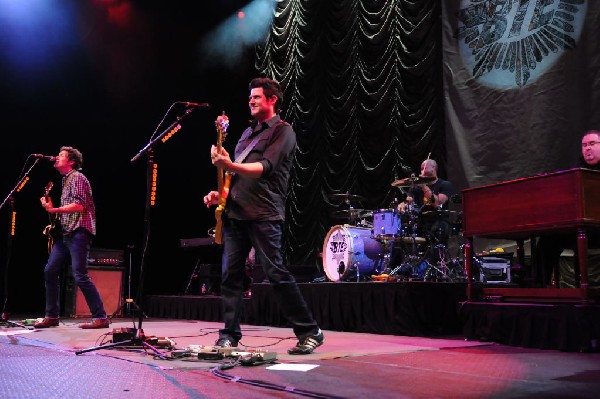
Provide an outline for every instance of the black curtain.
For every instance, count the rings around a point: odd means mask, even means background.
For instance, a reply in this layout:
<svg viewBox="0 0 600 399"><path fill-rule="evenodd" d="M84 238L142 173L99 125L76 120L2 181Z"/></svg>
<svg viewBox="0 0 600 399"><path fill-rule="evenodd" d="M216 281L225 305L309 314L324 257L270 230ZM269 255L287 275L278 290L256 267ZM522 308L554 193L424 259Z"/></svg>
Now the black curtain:
<svg viewBox="0 0 600 399"><path fill-rule="evenodd" d="M402 199L404 195L400 189L391 186L392 181L419 173L420 163L429 156L439 162L443 177L446 157L443 121L441 54L441 3L434 0L411 1L407 0L321 0L309 1L284 0L276 2L275 17L266 41L258 48L256 66L260 73L280 81L285 87L285 98L282 116L295 127L298 139L298 148L291 178L288 199L285 250L289 264L319 264L324 238L332 226L343 222L331 216L340 204L330 198L332 194L347 192L367 198L353 207L372 210L389 207L394 198Z"/></svg>

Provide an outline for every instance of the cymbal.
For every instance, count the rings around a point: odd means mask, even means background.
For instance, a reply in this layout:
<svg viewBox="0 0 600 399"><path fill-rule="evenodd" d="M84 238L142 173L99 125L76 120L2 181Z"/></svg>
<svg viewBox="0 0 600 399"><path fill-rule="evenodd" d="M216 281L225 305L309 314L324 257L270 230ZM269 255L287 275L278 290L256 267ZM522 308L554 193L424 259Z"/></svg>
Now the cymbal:
<svg viewBox="0 0 600 399"><path fill-rule="evenodd" d="M365 213L365 209L350 209L346 210L340 210L332 212L332 216L339 218L344 218L353 219L360 218Z"/></svg>
<svg viewBox="0 0 600 399"><path fill-rule="evenodd" d="M436 209L434 210L426 211L422 211L421 214L424 215L430 215L445 216L458 213L457 211L447 210L440 209Z"/></svg>
<svg viewBox="0 0 600 399"><path fill-rule="evenodd" d="M415 177L410 177L394 181L391 185L397 187L407 187L415 185L424 184L430 183L436 180L436 177L422 176L413 176Z"/></svg>
<svg viewBox="0 0 600 399"><path fill-rule="evenodd" d="M333 194L329 195L330 200L345 201L349 202L354 201L363 201L367 199L359 195L357 195L346 193L339 193L337 194Z"/></svg>

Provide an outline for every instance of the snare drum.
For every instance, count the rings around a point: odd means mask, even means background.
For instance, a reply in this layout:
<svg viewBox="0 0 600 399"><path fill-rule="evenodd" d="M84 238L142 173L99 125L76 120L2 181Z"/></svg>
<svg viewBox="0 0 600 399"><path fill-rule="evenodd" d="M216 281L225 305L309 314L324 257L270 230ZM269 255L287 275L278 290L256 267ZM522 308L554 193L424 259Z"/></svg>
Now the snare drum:
<svg viewBox="0 0 600 399"><path fill-rule="evenodd" d="M336 225L331 228L325 239L323 247L323 264L324 270L330 281L338 281L347 279L351 277L369 276L373 274L381 273L383 268L384 250L383 245L372 237L370 229L345 225Z"/></svg>
<svg viewBox="0 0 600 399"><path fill-rule="evenodd" d="M400 217L398 213L395 209L381 209L373 212L373 225L372 236L376 238L392 238L398 234L401 228L401 224Z"/></svg>

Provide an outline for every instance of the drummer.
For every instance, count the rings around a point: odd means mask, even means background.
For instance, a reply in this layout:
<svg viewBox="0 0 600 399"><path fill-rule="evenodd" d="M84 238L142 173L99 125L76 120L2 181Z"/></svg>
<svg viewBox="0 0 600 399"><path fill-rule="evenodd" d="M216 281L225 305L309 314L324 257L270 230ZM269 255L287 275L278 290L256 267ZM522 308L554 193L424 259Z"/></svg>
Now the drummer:
<svg viewBox="0 0 600 399"><path fill-rule="evenodd" d="M406 202L399 204L398 211L403 212L410 206L414 206L420 210L419 215L419 223L424 234L428 235L428 239L434 244L440 244L447 245L451 230L450 225L448 211L448 201L453 193L453 189L452 184L448 181L438 177L438 166L435 160L429 158L422 162L420 176L428 178L426 183L413 185L409 188L406 199Z"/></svg>

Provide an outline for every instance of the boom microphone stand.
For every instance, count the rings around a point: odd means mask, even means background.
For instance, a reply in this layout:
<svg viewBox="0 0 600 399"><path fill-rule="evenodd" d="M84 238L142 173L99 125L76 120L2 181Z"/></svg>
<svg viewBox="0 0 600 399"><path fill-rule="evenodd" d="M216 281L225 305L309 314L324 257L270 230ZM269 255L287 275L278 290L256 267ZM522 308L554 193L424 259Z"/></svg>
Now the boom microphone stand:
<svg viewBox="0 0 600 399"><path fill-rule="evenodd" d="M0 324L5 324L11 327L19 327L27 329L33 329L22 324L8 320L8 284L9 268L11 259L12 245L12 238L14 235L16 223L16 215L15 211L14 198L13 194L20 191L29 179L29 174L37 164L41 158L36 158L34 162L26 172L19 180L15 187L10 192L0 205L0 211L7 202L10 204L9 211L10 215L9 222L9 228L7 242L6 257L6 261L4 273L3 304L0 322Z"/></svg>
<svg viewBox="0 0 600 399"><path fill-rule="evenodd" d="M100 349L106 349L118 346L139 346L149 349L162 358L169 358L169 357L147 342L142 327L144 315L141 305L143 298L143 287L145 271L146 258L150 235L151 222L151 206L154 201L155 192L153 190L153 176L154 166L153 145L159 140L169 133L173 134L180 129L179 122L196 108L207 107L207 104L202 104L184 103L189 107L184 114L176 119L173 123L141 149L130 161L135 163L145 152L147 155L147 166L146 181L147 185L144 224L144 236L140 266L139 284L137 294L137 300L138 304L133 303L135 309L138 310L138 323L137 327L134 326L135 333L133 338L126 340L120 341L76 351L76 355Z"/></svg>

